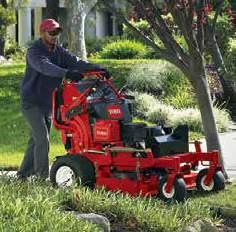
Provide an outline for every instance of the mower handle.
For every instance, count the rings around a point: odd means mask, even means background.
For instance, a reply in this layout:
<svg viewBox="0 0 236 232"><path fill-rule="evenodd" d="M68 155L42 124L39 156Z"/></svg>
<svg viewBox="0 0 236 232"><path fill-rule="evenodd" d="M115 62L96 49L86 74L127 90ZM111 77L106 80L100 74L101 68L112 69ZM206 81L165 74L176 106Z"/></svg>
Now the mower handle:
<svg viewBox="0 0 236 232"><path fill-rule="evenodd" d="M105 72L103 71L90 71L86 72L80 74L84 77L89 76L97 76L98 78L102 78L106 76L104 76Z"/></svg>

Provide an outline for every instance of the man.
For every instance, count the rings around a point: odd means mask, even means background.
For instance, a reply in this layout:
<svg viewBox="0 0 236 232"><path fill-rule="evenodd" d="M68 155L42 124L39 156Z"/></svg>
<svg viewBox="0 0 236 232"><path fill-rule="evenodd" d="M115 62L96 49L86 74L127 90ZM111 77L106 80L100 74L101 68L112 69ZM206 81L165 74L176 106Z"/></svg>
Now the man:
<svg viewBox="0 0 236 232"><path fill-rule="evenodd" d="M87 63L79 59L57 44L58 35L62 32L62 28L60 27L59 23L52 19L44 19L40 25L40 39L34 42L32 46L28 49L26 57L26 69L24 78L21 87L21 106L22 112L30 127L31 131L30 137L24 157L19 170L17 174L19 179L25 179L30 176L33 175L43 179L47 179L49 172L49 163L48 159L49 145L49 133L51 125L51 111L52 93L55 88L58 87L64 77L73 80L77 80L81 77L79 74L90 70L103 71L108 78L109 76L108 72L97 65Z"/></svg>

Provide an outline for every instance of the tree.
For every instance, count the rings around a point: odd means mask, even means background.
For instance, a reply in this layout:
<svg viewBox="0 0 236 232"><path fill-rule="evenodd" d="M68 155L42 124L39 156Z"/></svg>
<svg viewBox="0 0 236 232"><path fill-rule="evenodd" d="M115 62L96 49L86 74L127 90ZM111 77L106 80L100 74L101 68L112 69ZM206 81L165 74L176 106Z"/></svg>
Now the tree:
<svg viewBox="0 0 236 232"><path fill-rule="evenodd" d="M223 0L217 0L219 1L215 1L215 12L212 23L210 23L209 18L207 18L207 22L205 25L206 39L205 37L206 42L206 46L208 49L210 53L216 68L223 90L223 100L227 102L227 106L231 112L231 114L232 118L236 118L236 91L234 87L234 82L226 77L228 72L227 71L223 58L222 54L218 45L216 37L216 27L217 19L219 15L222 10L223 5L225 1Z"/></svg>
<svg viewBox="0 0 236 232"><path fill-rule="evenodd" d="M94 7L98 0L72 0L66 2L67 10L67 21L69 34L68 37L69 45L69 49L77 54L81 59L86 60L87 58L86 48L85 43L85 34L84 30L85 24L85 20L87 15L93 7Z"/></svg>
<svg viewBox="0 0 236 232"><path fill-rule="evenodd" d="M45 18L54 18L52 19L58 20L59 14L59 0L46 0Z"/></svg>
<svg viewBox="0 0 236 232"><path fill-rule="evenodd" d="M207 16L211 8L211 6L207 0L127 0L126 2L131 5L126 8L135 10L140 16L148 22L152 30L144 33L133 26L129 21L122 10L122 8L116 9L106 1L104 5L109 7L112 11L116 13L122 21L149 45L155 50L159 58L166 60L178 67L186 76L189 80L195 92L199 107L206 139L208 150L219 150L220 154L220 160L223 167L224 167L224 163L220 144L216 126L207 78L205 70L204 50L206 49L204 28L207 21ZM163 15L168 13L171 13L175 25L177 25L187 44L187 51L184 50L175 38L172 31L164 19ZM153 34L157 35L162 43L162 47L153 40ZM227 173L223 170L226 178L228 178Z"/></svg>
<svg viewBox="0 0 236 232"><path fill-rule="evenodd" d="M8 2L10 1L4 0L0 0L0 56L4 56L5 54L5 46L7 30L7 27L15 22L15 18L14 11L10 8Z"/></svg>

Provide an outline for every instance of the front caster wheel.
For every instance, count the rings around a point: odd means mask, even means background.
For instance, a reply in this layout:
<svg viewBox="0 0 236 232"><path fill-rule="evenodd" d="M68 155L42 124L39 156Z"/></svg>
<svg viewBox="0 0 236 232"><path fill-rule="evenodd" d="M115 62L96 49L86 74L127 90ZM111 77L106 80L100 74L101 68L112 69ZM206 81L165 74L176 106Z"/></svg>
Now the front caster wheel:
<svg viewBox="0 0 236 232"><path fill-rule="evenodd" d="M67 155L59 157L56 160L53 164L50 171L50 179L52 183L58 186L70 186L77 183L78 184L92 188L94 187L96 179L95 178L95 170L94 166L91 161L87 158L80 155Z"/></svg>
<svg viewBox="0 0 236 232"><path fill-rule="evenodd" d="M185 200L187 193L185 183L183 179L181 178L176 178L172 187L171 191L168 193L165 188L166 188L167 182L167 178L165 177L160 179L159 188L159 192L158 196L161 200L166 201L172 201L174 200L180 202Z"/></svg>
<svg viewBox="0 0 236 232"><path fill-rule="evenodd" d="M204 182L206 178L208 171L208 169L204 169L200 171L197 177L196 182L197 188L198 190L203 192L203 191L207 192L214 191L219 191L224 189L225 187L225 179L222 172L221 171L217 171L215 172L213 177L209 185L206 185Z"/></svg>

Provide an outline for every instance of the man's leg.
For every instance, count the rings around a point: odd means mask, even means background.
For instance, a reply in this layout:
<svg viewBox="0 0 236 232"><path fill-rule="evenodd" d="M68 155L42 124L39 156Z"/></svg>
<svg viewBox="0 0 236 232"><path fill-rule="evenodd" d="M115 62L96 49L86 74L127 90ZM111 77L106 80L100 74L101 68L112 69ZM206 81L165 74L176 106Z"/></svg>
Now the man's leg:
<svg viewBox="0 0 236 232"><path fill-rule="evenodd" d="M27 148L22 162L19 170L17 174L18 176L22 178L27 177L33 174L34 170L33 158L34 148L34 142L31 134L29 139Z"/></svg>
<svg viewBox="0 0 236 232"><path fill-rule="evenodd" d="M31 166L30 161L33 161L34 174L42 178L46 178L48 177L49 169L48 155L49 143L49 137L47 125L45 119L45 115L41 112L39 108L35 107L33 107L26 109L22 109L22 111L29 124L31 128L32 137L34 146L33 147L33 151L32 153L32 149L27 149L28 153L26 152L23 162L25 166ZM21 172L21 168L19 172L20 174Z"/></svg>

